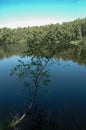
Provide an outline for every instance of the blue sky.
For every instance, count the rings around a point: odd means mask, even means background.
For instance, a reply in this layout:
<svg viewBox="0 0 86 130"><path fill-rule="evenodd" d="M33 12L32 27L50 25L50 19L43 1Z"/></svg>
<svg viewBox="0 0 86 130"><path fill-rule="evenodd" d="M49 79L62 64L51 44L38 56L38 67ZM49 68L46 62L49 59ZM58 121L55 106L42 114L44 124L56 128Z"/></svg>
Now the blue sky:
<svg viewBox="0 0 86 130"><path fill-rule="evenodd" d="M0 0L0 27L19 27L17 26L22 27L27 26L42 25L54 23L61 23L65 21L70 21L75 19L80 18L86 17L86 0Z"/></svg>

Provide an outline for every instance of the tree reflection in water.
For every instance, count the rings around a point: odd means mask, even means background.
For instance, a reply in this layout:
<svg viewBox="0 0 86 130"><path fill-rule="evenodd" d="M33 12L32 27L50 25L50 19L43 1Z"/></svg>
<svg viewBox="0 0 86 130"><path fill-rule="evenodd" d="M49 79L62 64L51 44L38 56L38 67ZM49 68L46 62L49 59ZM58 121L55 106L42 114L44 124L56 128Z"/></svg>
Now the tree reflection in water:
<svg viewBox="0 0 86 130"><path fill-rule="evenodd" d="M18 126L23 121L26 119L30 118L32 108L33 108L34 101L40 86L41 86L41 83L45 85L48 85L50 81L49 77L49 73L47 67L50 63L51 65L50 59L52 58L53 54L50 54L52 55L46 58L38 57L37 56L35 57L33 56L29 58L29 60L25 61L23 60L19 60L18 59L19 63L16 67L12 69L11 74L12 76L15 72L17 74L19 78L24 79L25 79L25 83L24 81L25 86L30 87L31 87L33 91L32 92L32 96L30 101L28 101L29 103L28 107L27 105L27 110L25 112L21 117L15 116L12 122L11 121L11 126L14 127ZM28 59L28 56L27 58Z"/></svg>
<svg viewBox="0 0 86 130"><path fill-rule="evenodd" d="M55 53L54 48L52 53L50 52L51 50L48 52L44 54L45 58L40 54L42 52L39 52L39 54L36 54L36 56L31 56L28 61L20 60L19 59L19 64L12 70L11 74L12 74L16 73L20 79L25 79L25 86L28 87L32 88L32 95L31 100L28 101L29 103L27 107L27 111L26 109L25 112L21 117L15 116L13 121L11 122L11 126L14 127L23 127L20 129L25 130L30 129L30 124L31 126L31 130L39 130L37 122L30 122L32 121L32 117L36 115L36 120L40 119L39 120L39 126L41 125L40 118L37 114L37 110L35 108L35 113L33 113L32 109L33 109L35 102L34 103L37 93L41 86L41 83L45 85L48 85L50 81L49 72L47 68L47 66L51 63L51 59L54 55L54 58L57 57L59 58L60 57L64 59L71 59L76 62L78 62L78 64L82 64L86 65L86 52L84 48L78 48L74 46L74 47L63 50L58 50L58 57ZM49 126L50 125L48 129L50 130L50 128L51 124L49 122ZM32 129L32 126L36 126L35 129ZM26 125L29 124L28 126ZM74 128L76 127L75 125ZM46 55L47 53L47 57ZM51 129L53 129L52 127ZM46 122L45 123L46 125ZM64 123L65 125L65 122Z"/></svg>

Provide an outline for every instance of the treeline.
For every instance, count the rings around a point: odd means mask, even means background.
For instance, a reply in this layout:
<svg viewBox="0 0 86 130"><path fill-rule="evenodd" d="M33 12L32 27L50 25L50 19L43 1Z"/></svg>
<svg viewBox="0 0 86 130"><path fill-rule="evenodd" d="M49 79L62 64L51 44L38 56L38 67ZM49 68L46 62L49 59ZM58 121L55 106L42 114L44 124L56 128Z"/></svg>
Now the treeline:
<svg viewBox="0 0 86 130"><path fill-rule="evenodd" d="M70 22L65 22L61 24L53 24L44 26L36 27L38 26L32 27L27 27L14 29L6 28L1 28L0 31L0 45L13 44L19 44L19 43L21 44L26 43L30 45L32 47L33 45L37 45L41 44L41 46L47 45L51 45L54 46L60 43L61 44L71 43L74 44L85 44L86 36L86 18L82 19L78 19L74 21Z"/></svg>

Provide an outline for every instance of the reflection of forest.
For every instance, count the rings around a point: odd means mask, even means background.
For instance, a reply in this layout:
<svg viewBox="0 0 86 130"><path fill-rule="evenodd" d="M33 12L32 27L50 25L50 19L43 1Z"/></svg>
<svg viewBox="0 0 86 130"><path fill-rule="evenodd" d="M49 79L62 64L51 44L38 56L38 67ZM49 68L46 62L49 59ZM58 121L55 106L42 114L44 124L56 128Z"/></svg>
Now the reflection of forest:
<svg viewBox="0 0 86 130"><path fill-rule="evenodd" d="M76 45L72 46L58 47L57 48L55 51L55 55L54 53L55 58L61 58L65 60L74 60L72 61L79 63L77 64L82 64L86 65L86 47L85 45L81 46L74 46ZM11 45L4 46L0 46L0 59L1 59L5 57L9 57L15 55L20 55L20 57L23 53L23 52L26 48L26 44L9 44ZM47 54L46 50L43 50L46 52L41 56L46 57ZM52 50L47 50L49 51L48 53L51 53ZM36 52L35 55L38 55L38 52Z"/></svg>
<svg viewBox="0 0 86 130"><path fill-rule="evenodd" d="M52 58L58 59L61 58L65 60L74 60L72 61L79 63L77 64L82 64L86 65L86 49L85 45L78 46L74 45L63 44L56 46L52 46L50 43L50 46L45 46L45 45L41 47L41 45L31 47L29 46L25 47L27 46L25 44L21 45L17 44L13 45L11 44L8 46L1 46L0 49L0 54L1 58L7 57L15 55L21 55L19 56L25 55L30 56L32 57L26 57L31 59L28 61L27 59L27 63L23 61L23 56L21 61L20 59L18 65L14 68L13 69L11 74L12 74L16 73L19 78L25 79L25 84L27 88L28 86L30 90L31 87L31 99L27 101L29 102L27 108L23 114L23 115L18 117L15 115L11 123L12 130L16 128L21 128L21 130L27 130L27 128L33 130L39 129L43 129L44 130L46 128L50 130L54 129L55 130L60 127L60 129L62 129L61 126L63 126L66 128L67 128L69 119L64 119L64 117L66 117L65 113L63 113L62 120L59 125L59 116L54 123L52 116L48 115L53 113L51 112L49 113L48 114L46 109L39 108L35 103L35 99L38 91L39 91L39 87L41 87L41 85L45 86L49 84L50 82L49 72L48 71L46 67L47 67L47 65L51 64L51 60L53 64L53 62ZM76 120L74 120L75 121L71 121L72 123L76 122ZM75 124L74 126L70 129L75 128ZM10 128L7 129L10 130ZM71 127L71 124L70 125Z"/></svg>
<svg viewBox="0 0 86 130"><path fill-rule="evenodd" d="M77 63L82 65L82 64L86 65L86 46L79 47L77 48L76 46L72 48L68 48L67 50L63 50L56 55L58 56L56 57L61 58L65 60L71 60L75 62L77 62Z"/></svg>
<svg viewBox="0 0 86 130"><path fill-rule="evenodd" d="M15 68L14 67L11 74L12 74L16 73L19 78L25 79L25 85L30 88L32 88L31 91L32 89L31 101L28 101L29 103L27 107L27 109L23 115L15 120L13 118L13 123L12 121L11 126L22 128L22 130L27 130L27 128L33 130L39 129L43 129L47 128L50 130L54 129L55 130L60 127L60 130L62 126L66 128L67 128L69 123L68 124L69 119L67 119L65 114L63 111L62 116L62 120L59 125L59 120L60 122L59 116L54 122L53 117L52 117L47 120L46 119L48 114L46 111L48 110L45 107L44 113L41 109L41 107L37 108L34 107L38 107L34 104L35 100L38 90L45 85L49 86L48 85L50 81L49 73L47 69L46 70L47 65L51 64L51 60L53 64L53 62L52 58L58 59L61 58L65 60L72 60L79 63L80 64L85 64L86 66L86 55L85 46L78 46L74 45L68 46L66 43L66 46L56 46L51 48L53 49L49 49L48 46L44 51L44 47L42 51L41 48L39 45L38 47L40 47L40 49L38 49L36 50L37 45L36 47L30 48L27 49L29 50L24 53L26 56L31 55L30 60L26 62L23 61L23 59L18 61L20 62L18 64ZM69 129L75 129L76 125L76 123L72 127L70 122L70 124L71 128ZM76 122L76 119L75 120L71 120L72 123ZM52 114L53 113L48 113L50 114ZM32 56L31 54L32 52ZM22 58L24 58L23 56ZM59 115L58 113L57 115ZM65 116L65 120L64 118ZM82 123L81 121L80 123ZM61 113L61 110L60 111Z"/></svg>
<svg viewBox="0 0 86 130"><path fill-rule="evenodd" d="M15 55L22 55L22 53L25 49L26 45L24 44L10 44L8 45L1 45L0 48L0 59L3 59L5 57L9 57Z"/></svg>

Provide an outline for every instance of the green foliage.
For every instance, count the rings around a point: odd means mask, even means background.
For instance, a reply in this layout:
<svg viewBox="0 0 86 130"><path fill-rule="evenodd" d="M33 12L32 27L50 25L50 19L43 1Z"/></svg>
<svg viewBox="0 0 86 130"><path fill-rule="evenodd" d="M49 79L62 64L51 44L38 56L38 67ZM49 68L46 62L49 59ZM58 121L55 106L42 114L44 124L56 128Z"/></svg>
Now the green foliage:
<svg viewBox="0 0 86 130"><path fill-rule="evenodd" d="M51 50L52 46L59 44L64 44L72 42L70 41L75 41L85 39L86 35L86 18L82 19L78 19L72 22L67 22L60 24L53 24L44 26L36 27L38 26L33 27L21 28L14 29L4 28L0 29L0 45L9 44L15 44L15 43L17 44L22 43L26 44L27 43L29 47L33 48L33 46L37 46L38 47L37 45L41 45L39 46L43 47L47 45L50 47Z"/></svg>
<svg viewBox="0 0 86 130"><path fill-rule="evenodd" d="M82 19L78 19L72 22L67 22L60 24L53 24L44 26L36 27L38 26L33 27L21 28L14 29L4 28L0 29L0 58L1 58L6 55L7 56L9 56L13 54L17 54L22 55L22 52L24 52L24 55L30 55L38 57L44 57L48 58L52 55L55 57L58 53L58 55L62 53L68 53L70 57L73 55L72 59L76 53L78 57L83 56L81 55L86 55L85 51L86 50L82 48L86 48L86 18ZM24 75L23 71L20 75L20 78L23 74ZM78 49L79 46L82 49ZM76 46L76 47L72 48L74 47L72 46ZM78 48L76 49L74 50L74 48ZM81 62L79 59L78 60ZM74 53L72 52L74 51ZM69 49L70 48L72 49Z"/></svg>

